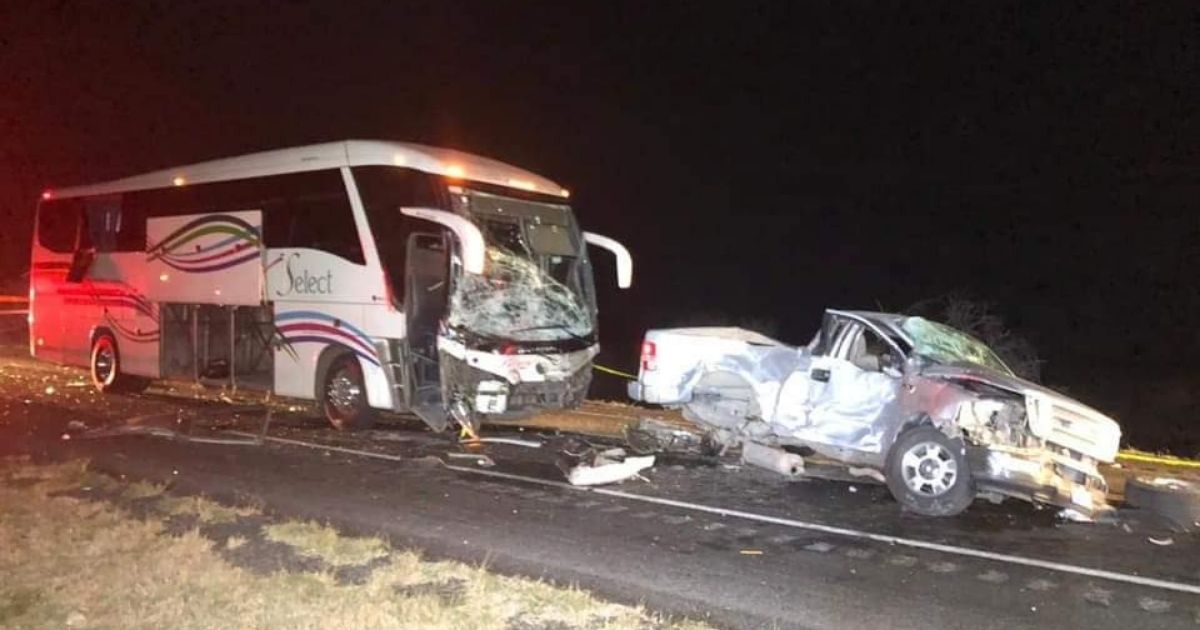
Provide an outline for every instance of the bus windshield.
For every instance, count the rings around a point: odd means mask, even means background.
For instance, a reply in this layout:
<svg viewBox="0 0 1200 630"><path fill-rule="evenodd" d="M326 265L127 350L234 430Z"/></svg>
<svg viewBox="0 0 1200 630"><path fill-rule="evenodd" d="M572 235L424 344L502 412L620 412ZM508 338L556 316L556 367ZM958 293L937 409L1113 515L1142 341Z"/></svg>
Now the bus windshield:
<svg viewBox="0 0 1200 630"><path fill-rule="evenodd" d="M465 274L455 279L448 316L448 325L486 337L521 342L543 342L588 339L594 336L596 311L592 277L580 231L568 206L514 199L473 191L453 194L455 210L472 218L483 234L487 245L485 272L481 275Z"/></svg>

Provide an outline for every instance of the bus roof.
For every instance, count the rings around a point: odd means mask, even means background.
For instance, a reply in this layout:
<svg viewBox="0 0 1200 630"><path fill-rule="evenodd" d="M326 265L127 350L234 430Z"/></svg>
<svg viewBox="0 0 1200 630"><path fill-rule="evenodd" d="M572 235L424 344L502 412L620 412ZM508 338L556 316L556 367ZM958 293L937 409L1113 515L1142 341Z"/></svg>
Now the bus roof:
<svg viewBox="0 0 1200 630"><path fill-rule="evenodd" d="M255 153L166 169L107 182L48 191L51 198L59 198L116 193L298 172L338 168L347 166L382 165L405 167L453 179L472 180L567 198L569 192L555 182L525 170L491 159L459 151L411 143L370 140L345 140Z"/></svg>

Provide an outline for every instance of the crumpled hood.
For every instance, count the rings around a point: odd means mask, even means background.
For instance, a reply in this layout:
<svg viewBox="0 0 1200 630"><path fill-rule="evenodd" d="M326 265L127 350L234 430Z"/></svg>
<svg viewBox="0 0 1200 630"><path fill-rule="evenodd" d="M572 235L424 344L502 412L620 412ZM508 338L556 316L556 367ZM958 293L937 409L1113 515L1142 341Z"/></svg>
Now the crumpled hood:
<svg viewBox="0 0 1200 630"><path fill-rule="evenodd" d="M1021 395L1036 393L1061 398L1069 398L1064 395L1046 387L1013 375L1005 374L979 366L933 364L922 369L921 374L927 377L951 380L969 380L983 383Z"/></svg>
<svg viewBox="0 0 1200 630"><path fill-rule="evenodd" d="M1067 405L1090 416L1090 420L1101 434L1095 436L1099 448L1093 449L1084 443L1066 437L1054 440L1092 455L1104 461L1111 461L1116 452L1121 432L1119 424L1107 415L1072 398L1046 387L1015 376L1002 373L978 366L950 365L934 364L922 369L921 374L926 377L949 380L969 380L984 383L1026 397L1033 397ZM1053 427L1035 426L1031 422L1031 428L1037 436L1049 438ZM1069 427L1070 420L1062 423Z"/></svg>

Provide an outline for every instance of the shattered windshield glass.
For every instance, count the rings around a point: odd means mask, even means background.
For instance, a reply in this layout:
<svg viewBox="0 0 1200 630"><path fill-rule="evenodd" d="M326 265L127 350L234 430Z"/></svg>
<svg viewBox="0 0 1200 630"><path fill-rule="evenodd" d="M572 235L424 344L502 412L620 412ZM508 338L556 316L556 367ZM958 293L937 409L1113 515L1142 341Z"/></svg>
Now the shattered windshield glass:
<svg viewBox="0 0 1200 630"><path fill-rule="evenodd" d="M905 319L901 327L913 339L913 352L937 363L950 365L963 363L976 365L1006 374L1012 375L1011 371L995 354L987 345L969 335L950 327L918 317L910 317Z"/></svg>
<svg viewBox="0 0 1200 630"><path fill-rule="evenodd" d="M553 341L584 338L593 334L595 326L595 306L591 275L581 237L569 207L507 198L475 192L455 194L455 205L469 214L482 231L487 245L485 271L483 275L464 274L457 279L452 294L448 324L486 337L517 341Z"/></svg>

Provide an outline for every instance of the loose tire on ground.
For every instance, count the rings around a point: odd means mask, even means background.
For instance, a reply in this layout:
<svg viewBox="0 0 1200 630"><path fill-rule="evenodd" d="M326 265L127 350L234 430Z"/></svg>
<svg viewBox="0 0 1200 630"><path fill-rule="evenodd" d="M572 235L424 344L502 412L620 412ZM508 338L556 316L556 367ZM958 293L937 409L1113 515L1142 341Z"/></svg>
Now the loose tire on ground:
<svg viewBox="0 0 1200 630"><path fill-rule="evenodd" d="M1183 531L1200 531L1200 485L1182 480L1161 478L1157 479L1138 478L1134 477L1126 482L1124 493L1126 504L1153 513L1166 519Z"/></svg>
<svg viewBox="0 0 1200 630"><path fill-rule="evenodd" d="M885 477L892 495L906 509L922 515L940 517L958 515L970 505L975 495L965 451L965 445L961 439L952 439L934 427L922 426L908 430L899 437L893 446L886 466Z"/></svg>
<svg viewBox="0 0 1200 630"><path fill-rule="evenodd" d="M111 333L103 332L93 340L89 364L89 372L94 386L102 393L138 393L145 390L150 383L149 379L122 373L119 349L115 338Z"/></svg>
<svg viewBox="0 0 1200 630"><path fill-rule="evenodd" d="M326 418L335 429L342 430L361 430L368 429L374 425L375 415L367 402L364 376L358 360L353 354L345 354L334 360L330 365L321 384L320 397L320 406Z"/></svg>

